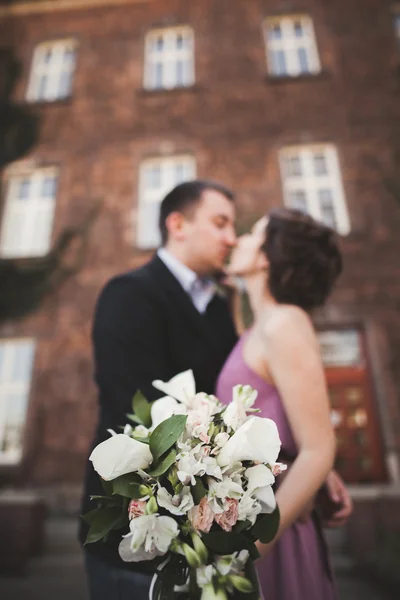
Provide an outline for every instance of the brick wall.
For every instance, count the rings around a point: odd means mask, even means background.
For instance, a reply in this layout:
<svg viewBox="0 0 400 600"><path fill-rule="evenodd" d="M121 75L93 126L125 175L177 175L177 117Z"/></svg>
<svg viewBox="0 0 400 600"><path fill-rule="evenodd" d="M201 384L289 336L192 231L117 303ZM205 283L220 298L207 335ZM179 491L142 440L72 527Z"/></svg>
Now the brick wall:
<svg viewBox="0 0 400 600"><path fill-rule="evenodd" d="M113 274L136 266L148 257L134 248L138 166L144 157L190 151L196 157L198 175L220 179L237 190L240 218L247 221L283 201L276 151L288 144L332 142L338 149L352 230L343 243L346 269L335 295L316 321L330 325L360 325L371 331L374 359L373 372L386 450L400 451L399 399L400 327L398 313L400 301L399 256L400 207L386 189L385 180L396 174L395 155L400 143L399 63L389 3L373 0L351 3L346 0L269 0L218 0L152 0L107 7L31 14L12 18L13 38L25 69L16 96L23 102L33 50L38 42L71 35L78 40L78 57L72 99L38 106L42 121L41 140L29 159L40 164L60 164L61 172L55 220L54 237L67 225L79 223L98 196L104 199L104 209L92 229L86 263L81 272L45 301L39 313L21 321L2 325L0 336L33 335L38 344L26 435L26 455L20 469L3 472L3 479L16 478L41 487L80 483L95 417L96 397L91 377L90 325L95 299L103 283ZM313 17L322 68L319 76L277 81L267 76L261 22L267 15L304 11ZM144 34L152 27L186 23L195 29L196 83L192 89L150 92L143 90ZM12 23L0 16L6 28Z"/></svg>

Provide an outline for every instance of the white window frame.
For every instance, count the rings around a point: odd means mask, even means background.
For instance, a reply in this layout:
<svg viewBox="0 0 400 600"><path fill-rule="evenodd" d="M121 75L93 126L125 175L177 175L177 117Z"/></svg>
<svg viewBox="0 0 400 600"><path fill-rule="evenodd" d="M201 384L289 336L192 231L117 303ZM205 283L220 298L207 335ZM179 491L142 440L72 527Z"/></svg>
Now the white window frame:
<svg viewBox="0 0 400 600"><path fill-rule="evenodd" d="M358 367L363 365L364 361L362 342L362 337L360 331L356 329L345 329L341 330L335 329L330 329L317 332L321 350L321 356L323 363L326 368L331 367L335 368L342 367Z"/></svg>
<svg viewBox="0 0 400 600"><path fill-rule="evenodd" d="M158 207L166 194L178 184L185 181L194 179L196 176L196 161L194 156L189 154L176 155L153 158L142 161L139 167L139 193L137 211L136 246L142 249L148 249L158 247L161 241L158 226L158 217L155 219ZM149 186L148 181L150 176L154 176L155 173L159 173L159 184ZM183 170L182 177L177 177L176 172L179 165ZM153 222L151 225L150 234L148 232L149 217Z"/></svg>
<svg viewBox="0 0 400 600"><path fill-rule="evenodd" d="M395 33L398 47L400 50L400 9L398 9L399 12L396 11L394 15L394 21Z"/></svg>
<svg viewBox="0 0 400 600"><path fill-rule="evenodd" d="M72 92L73 79L76 65L77 43L74 39L57 40L47 41L38 45L35 49L33 57L27 93L27 100L30 102L50 102L70 97ZM61 87L64 77L68 78L69 84L67 88L67 93L63 93ZM67 52L73 52L73 57L71 61L66 62L65 58ZM52 53L52 59L47 65L46 61L46 55L50 50ZM44 90L40 90L43 78L46 78L46 85Z"/></svg>
<svg viewBox="0 0 400 600"><path fill-rule="evenodd" d="M150 90L159 90L193 86L195 79L194 52L194 33L192 28L188 26L181 26L171 28L153 29L146 34L145 46L144 88ZM181 73L182 81L178 81L178 65L181 65L182 71ZM177 48L177 42L178 38L183 40L182 48ZM162 50L157 50L156 46L159 40L162 45ZM161 74L157 72L158 66L161 70ZM182 65L186 65L186 70L185 72Z"/></svg>
<svg viewBox="0 0 400 600"><path fill-rule="evenodd" d="M35 340L28 338L20 338L16 339L0 339L0 347L3 356L0 362L0 465L9 464L9 465L18 464L22 458L23 450L23 439L32 380L33 368L35 356L36 345ZM10 431L10 399L16 396L19 397L21 404L16 425L17 429L14 433L15 438L9 449L4 450L4 444L12 433L12 428ZM18 350L23 345L27 346L31 354L29 362L26 366L26 371L24 374L24 379L20 381L13 379L15 364L18 359Z"/></svg>
<svg viewBox="0 0 400 600"><path fill-rule="evenodd" d="M287 15L267 18L264 23L264 35L266 50L267 65L269 74L275 77L296 77L302 75L316 75L321 71L321 67L314 29L313 21L310 16L302 14L303 15ZM284 58L285 66L285 70L281 70L274 60L278 54ZM271 32L276 25L280 27L281 35L281 39L273 39ZM304 52L308 65L307 69L303 68L299 54L300 50ZM300 23L304 34L300 37L296 36L295 24Z"/></svg>
<svg viewBox="0 0 400 600"><path fill-rule="evenodd" d="M0 256L4 258L43 257L50 249L51 243L59 175L59 169L53 166L33 169L11 169L8 173L5 186L6 190L4 208L0 230ZM43 195L43 189L45 181L54 181L54 189L49 196ZM28 195L21 200L21 189L24 184L28 186ZM38 221L45 227L41 230L37 225ZM42 236L37 235L41 232Z"/></svg>
<svg viewBox="0 0 400 600"><path fill-rule="evenodd" d="M335 146L331 144L292 146L280 149L279 158L284 200L286 206L303 210L311 215L317 220L324 221L321 194L327 191L331 197L335 220L335 228L342 235L348 234L350 230L350 222L344 192L341 173L337 151ZM316 174L316 157L323 157L319 164L323 164L325 172ZM297 205L295 201L296 196L304 198L305 206ZM297 170L300 166L301 175ZM327 222L331 227L332 223Z"/></svg>

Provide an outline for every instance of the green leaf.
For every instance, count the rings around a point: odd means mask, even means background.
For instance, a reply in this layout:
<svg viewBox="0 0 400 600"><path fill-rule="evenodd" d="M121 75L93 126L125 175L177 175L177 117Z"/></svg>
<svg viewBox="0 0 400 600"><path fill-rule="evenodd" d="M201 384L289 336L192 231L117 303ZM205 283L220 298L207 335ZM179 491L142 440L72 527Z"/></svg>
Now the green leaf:
<svg viewBox="0 0 400 600"><path fill-rule="evenodd" d="M109 508L98 510L97 514L91 517L90 528L85 543L86 544L97 542L107 535L115 526L121 522L121 508L113 507L114 508Z"/></svg>
<svg viewBox="0 0 400 600"><path fill-rule="evenodd" d="M259 540L263 543L268 543L274 539L276 535L279 528L280 518L280 514L278 506L276 506L275 510L270 514L263 515L258 518L252 529L252 531L257 538Z"/></svg>
<svg viewBox="0 0 400 600"><path fill-rule="evenodd" d="M142 424L148 428L152 425L151 414L151 406L150 404L140 390L137 390L133 398L132 404L133 412L140 419Z"/></svg>
<svg viewBox="0 0 400 600"><path fill-rule="evenodd" d="M162 422L155 428L150 437L150 448L154 461L156 461L168 450L174 445L184 431L187 418L187 415L174 415Z"/></svg>
<svg viewBox="0 0 400 600"><path fill-rule="evenodd" d="M176 451L173 447L165 456L158 461L156 465L154 465L151 471L148 471L148 474L152 477L159 477L165 473L176 461Z"/></svg>
<svg viewBox="0 0 400 600"><path fill-rule="evenodd" d="M131 499L139 499L142 495L139 491L141 484L141 480L135 474L129 473L117 478L113 480L113 495L117 495L125 497Z"/></svg>
<svg viewBox="0 0 400 600"><path fill-rule="evenodd" d="M200 503L201 499L207 494L207 491L201 479L197 477L196 478L196 485L191 487L191 492L196 505Z"/></svg>
<svg viewBox="0 0 400 600"><path fill-rule="evenodd" d="M112 481L107 481L103 479L100 477L101 484L106 494L106 495L111 496L113 491L113 486Z"/></svg>
<svg viewBox="0 0 400 600"><path fill-rule="evenodd" d="M249 538L242 534L236 534L232 532L216 531L212 531L207 534L202 534L202 538L207 547L218 554L228 554L245 549L249 550L251 558L258 558L259 556L258 552L253 542Z"/></svg>
<svg viewBox="0 0 400 600"><path fill-rule="evenodd" d="M244 521L238 521L236 525L232 528L233 533L239 533L243 531L251 529L252 526L251 521L247 520L242 520Z"/></svg>
<svg viewBox="0 0 400 600"><path fill-rule="evenodd" d="M83 515L80 515L83 520L88 524L90 525L94 519L96 515L101 509L97 508L94 509L88 512Z"/></svg>
<svg viewBox="0 0 400 600"><path fill-rule="evenodd" d="M143 425L143 423L141 419L137 415L128 413L127 415L126 415L128 419L136 424Z"/></svg>

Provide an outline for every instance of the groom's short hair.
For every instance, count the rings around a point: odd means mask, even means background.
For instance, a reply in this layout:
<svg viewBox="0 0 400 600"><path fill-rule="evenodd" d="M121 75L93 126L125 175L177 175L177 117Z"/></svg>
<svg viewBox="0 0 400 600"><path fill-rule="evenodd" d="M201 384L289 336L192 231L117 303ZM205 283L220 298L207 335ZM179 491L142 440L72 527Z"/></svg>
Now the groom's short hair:
<svg viewBox="0 0 400 600"><path fill-rule="evenodd" d="M166 243L168 239L168 231L166 225L166 221L169 215L174 212L180 212L188 216L199 203L204 192L210 190L215 191L221 194L231 201L234 201L234 194L229 188L222 184L209 180L202 180L198 179L181 183L176 186L166 195L161 204L160 208L159 223L159 227L161 235L162 245Z"/></svg>

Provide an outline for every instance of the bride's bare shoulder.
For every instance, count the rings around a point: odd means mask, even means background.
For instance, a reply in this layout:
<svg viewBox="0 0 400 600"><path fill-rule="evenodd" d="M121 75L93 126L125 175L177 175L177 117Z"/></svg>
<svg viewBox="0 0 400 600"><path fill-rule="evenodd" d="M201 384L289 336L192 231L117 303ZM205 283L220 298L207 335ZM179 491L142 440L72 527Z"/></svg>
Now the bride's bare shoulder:
<svg viewBox="0 0 400 600"><path fill-rule="evenodd" d="M294 340L299 337L309 336L315 339L315 334L312 322L308 313L299 307L294 305L278 304L269 310L264 316L262 324L262 329L263 337L269 341L273 341L277 338L282 339L287 341Z"/></svg>

